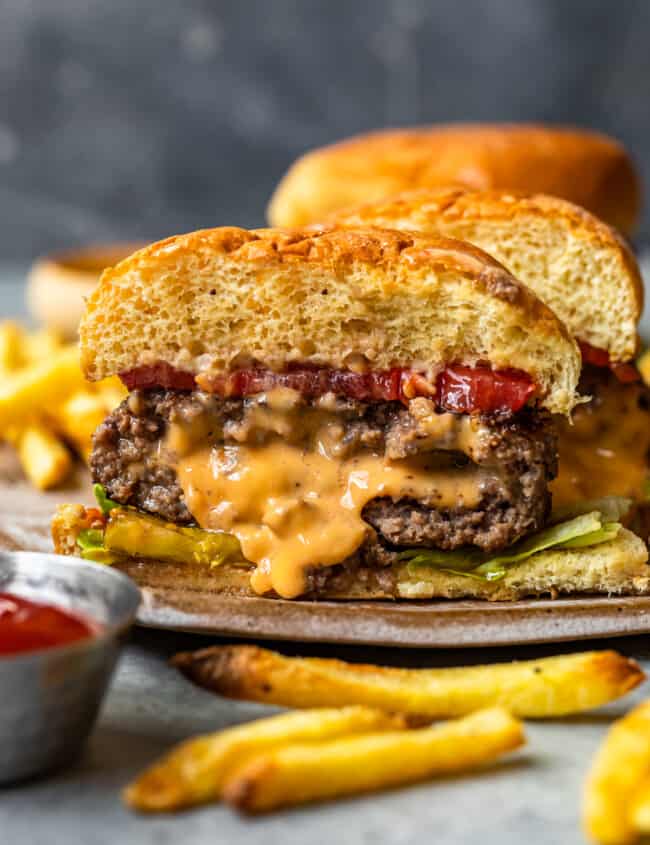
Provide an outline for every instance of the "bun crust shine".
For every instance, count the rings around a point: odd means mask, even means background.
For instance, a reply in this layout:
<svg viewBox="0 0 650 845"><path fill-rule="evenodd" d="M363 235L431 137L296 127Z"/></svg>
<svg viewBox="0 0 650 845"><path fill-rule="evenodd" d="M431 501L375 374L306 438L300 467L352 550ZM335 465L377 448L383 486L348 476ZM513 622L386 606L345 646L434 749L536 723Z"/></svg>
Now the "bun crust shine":
<svg viewBox="0 0 650 845"><path fill-rule="evenodd" d="M405 365L434 376L445 364L489 362L495 369L514 367L528 373L536 383L542 405L554 413L568 414L576 400L575 390L580 370L580 354L568 331L550 309L490 256L465 242L408 232L341 227L291 231L225 228L200 231L153 244L106 271L90 300L80 328L82 367L92 381L140 366L164 362L186 372L216 375L252 363L280 371L292 360L345 369L362 359L375 370Z"/></svg>
<svg viewBox="0 0 650 845"><path fill-rule="evenodd" d="M278 185L268 208L268 219L272 225L295 226L321 221L336 210L366 202L373 202L404 191L453 185L476 189L508 189L544 193L564 198L585 208L629 236L635 230L641 207L641 184L633 163L624 147L608 136L585 130L526 124L449 124L372 132L309 152L295 162Z"/></svg>
<svg viewBox="0 0 650 845"><path fill-rule="evenodd" d="M348 226L375 226L418 231L466 240L483 249L503 264L552 308L577 338L608 352L612 361L629 361L636 354L638 342L637 326L643 307L643 284L636 259L624 240L614 229L584 210L564 200L546 195L507 191L473 191L462 189L423 189L337 213L332 219L338 224Z"/></svg>

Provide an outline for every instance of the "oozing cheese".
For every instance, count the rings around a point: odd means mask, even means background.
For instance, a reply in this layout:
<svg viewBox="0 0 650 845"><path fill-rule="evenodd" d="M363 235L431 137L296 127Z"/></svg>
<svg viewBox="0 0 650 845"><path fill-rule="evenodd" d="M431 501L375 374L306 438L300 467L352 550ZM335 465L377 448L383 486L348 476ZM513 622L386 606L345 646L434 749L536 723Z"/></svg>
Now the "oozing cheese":
<svg viewBox="0 0 650 845"><path fill-rule="evenodd" d="M362 508L375 497L431 499L432 505L447 508L459 506L475 507L479 500L479 470L475 467L441 470L431 460L422 457L392 462L373 454L360 455L348 460L341 460L320 450L307 451L278 440L262 447L224 446L200 451L181 461L178 467L178 476L188 508L201 527L226 531L237 535L245 558L257 564L251 583L254 590L261 594L272 590L286 598L295 597L305 591L305 570L314 566L329 566L340 562L355 552L370 529L361 517Z"/></svg>
<svg viewBox="0 0 650 845"><path fill-rule="evenodd" d="M450 453L425 453L416 457L392 461L369 449L341 458L339 425L334 414L303 411L299 418L307 437L294 442L290 436L297 424L291 408L274 407L254 408L249 421L256 431L263 429L266 435L254 444L219 444L197 449L177 460L176 469L186 505L201 527L230 532L238 537L245 557L257 565L250 584L259 595L271 591L290 599L306 591L306 572L312 567L337 565L356 551L372 529L362 518L363 507L376 497L413 498L439 508L477 507L487 472L472 464L462 467L455 466ZM464 428L457 434L468 450L472 438ZM439 430L439 437L450 436L451 432Z"/></svg>
<svg viewBox="0 0 650 845"><path fill-rule="evenodd" d="M650 414L639 406L639 392L645 389L637 384L624 385L612 381L601 389L596 400L578 407L574 412L572 424L564 420L559 423L559 474L551 486L554 505L570 504L583 499L592 499L610 495L628 496L637 499L645 499L644 483L648 476L648 461L650 449Z"/></svg>

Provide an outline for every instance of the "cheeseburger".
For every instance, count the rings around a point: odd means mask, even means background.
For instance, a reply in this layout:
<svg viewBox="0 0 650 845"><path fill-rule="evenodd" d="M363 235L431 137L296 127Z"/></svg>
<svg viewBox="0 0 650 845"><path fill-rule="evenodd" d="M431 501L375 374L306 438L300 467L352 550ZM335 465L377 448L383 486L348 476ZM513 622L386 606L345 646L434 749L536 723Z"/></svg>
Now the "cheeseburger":
<svg viewBox="0 0 650 845"><path fill-rule="evenodd" d="M644 543L620 525L617 499L552 514L550 486L557 472L556 419L568 416L576 403L581 363L579 348L559 318L503 266L476 247L454 239L382 229L325 227L308 231L215 229L172 238L140 251L106 272L90 300L80 328L82 366L91 381L118 374L131 393L96 431L91 464L100 507L63 506L52 526L57 551L111 562L145 583L162 575L191 581L199 569L204 590L286 598L420 598L469 596L494 599L563 592L639 593L649 589Z"/></svg>

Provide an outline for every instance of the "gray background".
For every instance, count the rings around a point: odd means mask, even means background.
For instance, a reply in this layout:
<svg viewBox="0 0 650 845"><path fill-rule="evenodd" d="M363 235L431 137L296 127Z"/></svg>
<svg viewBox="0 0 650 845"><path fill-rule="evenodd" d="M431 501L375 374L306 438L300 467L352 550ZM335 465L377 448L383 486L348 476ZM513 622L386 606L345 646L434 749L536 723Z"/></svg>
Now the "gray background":
<svg viewBox="0 0 650 845"><path fill-rule="evenodd" d="M293 158L307 148L373 127L441 120L538 120L574 123L610 131L629 144L647 177L650 173L650 4L645 0L279 0L0 0L0 259L22 261L50 249L99 238L153 238L206 225L261 223L270 190Z"/></svg>

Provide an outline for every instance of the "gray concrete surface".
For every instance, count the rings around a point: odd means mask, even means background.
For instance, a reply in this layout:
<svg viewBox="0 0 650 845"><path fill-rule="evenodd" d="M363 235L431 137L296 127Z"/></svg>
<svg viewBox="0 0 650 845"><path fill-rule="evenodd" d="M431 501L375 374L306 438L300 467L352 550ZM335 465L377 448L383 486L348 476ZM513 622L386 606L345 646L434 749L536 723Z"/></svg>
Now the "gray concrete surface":
<svg viewBox="0 0 650 845"><path fill-rule="evenodd" d="M201 647L214 642L212 638L139 630L125 650L100 718L83 757L71 768L48 778L0 790L0 845L214 845L218 843L257 845L331 845L475 845L577 845L584 842L579 823L581 785L590 760L611 721L650 692L648 683L625 700L595 713L570 719L527 725L528 746L505 762L479 774L441 780L366 797L279 813L265 818L247 820L218 805L170 817L137 817L122 806L119 791L134 775L180 739L272 713L272 708L223 700L192 686L166 664L169 656L179 650ZM650 641L646 637L566 646L462 651L403 651L380 649L278 646L291 653L333 655L359 661L376 661L409 666L455 665L495 660L508 660L595 647L615 647L637 658L650 673ZM25 315L22 291L23 266L0 266L0 317Z"/></svg>

